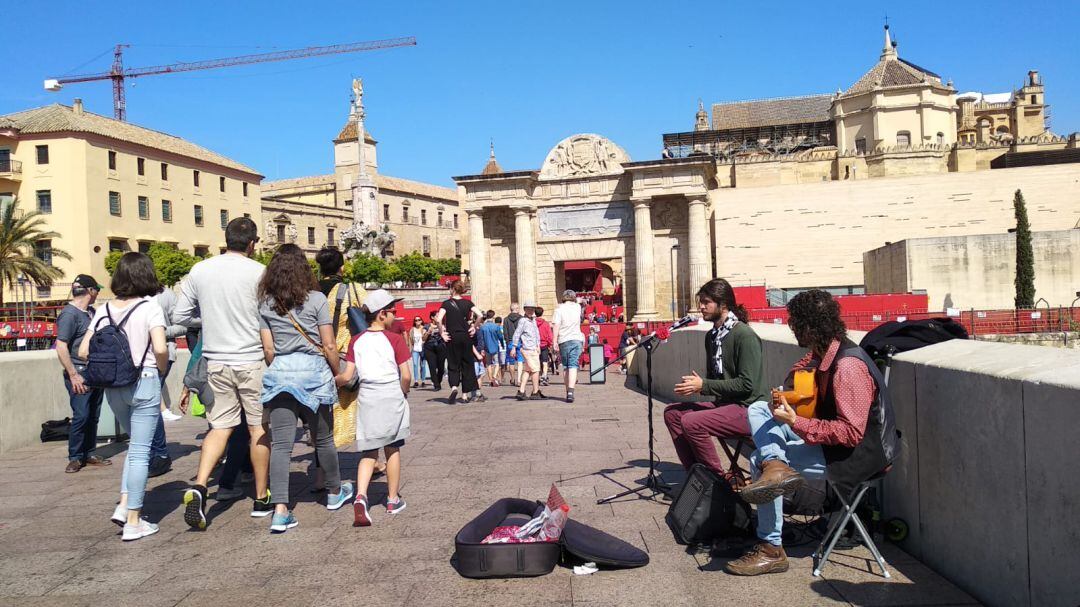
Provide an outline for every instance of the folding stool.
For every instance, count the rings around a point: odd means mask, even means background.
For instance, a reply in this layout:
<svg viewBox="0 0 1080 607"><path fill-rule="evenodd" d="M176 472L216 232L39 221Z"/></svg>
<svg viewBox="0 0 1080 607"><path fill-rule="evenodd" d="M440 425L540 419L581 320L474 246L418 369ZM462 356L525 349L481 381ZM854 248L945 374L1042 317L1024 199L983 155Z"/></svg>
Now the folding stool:
<svg viewBox="0 0 1080 607"><path fill-rule="evenodd" d="M843 506L837 513L830 514L830 524L826 533L813 556L813 576L819 577L823 568L849 521L853 522L864 543L870 550L882 571L883 575L887 579L891 577L886 567L885 561L856 512L858 507L866 493L874 483L883 477L890 469L891 465L874 476L857 484L848 496L843 496L832 482L827 482Z"/></svg>

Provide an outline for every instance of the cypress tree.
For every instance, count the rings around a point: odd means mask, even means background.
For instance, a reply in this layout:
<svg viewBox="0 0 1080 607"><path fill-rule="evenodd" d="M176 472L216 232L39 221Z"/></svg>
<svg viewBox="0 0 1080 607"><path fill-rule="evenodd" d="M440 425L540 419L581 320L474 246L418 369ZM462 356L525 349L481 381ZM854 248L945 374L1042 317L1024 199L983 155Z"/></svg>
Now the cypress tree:
<svg viewBox="0 0 1080 607"><path fill-rule="evenodd" d="M1015 237L1016 243L1015 307L1029 309L1034 307L1035 288L1034 283L1034 265L1031 232L1027 214L1025 201L1020 189L1017 189L1014 196L1014 208L1016 223Z"/></svg>

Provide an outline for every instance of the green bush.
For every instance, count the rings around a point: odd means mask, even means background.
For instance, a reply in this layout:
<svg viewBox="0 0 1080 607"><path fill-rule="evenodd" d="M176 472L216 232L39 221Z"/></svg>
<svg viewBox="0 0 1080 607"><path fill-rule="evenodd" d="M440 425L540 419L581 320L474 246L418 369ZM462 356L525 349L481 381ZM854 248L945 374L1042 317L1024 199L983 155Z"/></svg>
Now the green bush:
<svg viewBox="0 0 1080 607"><path fill-rule="evenodd" d="M166 286L173 286L189 273L192 267L200 258L195 257L186 251L178 249L175 245L160 242L151 244L147 254L153 262L158 280ZM114 273L119 260L125 252L121 251L111 251L106 257L104 263L106 270L110 276Z"/></svg>
<svg viewBox="0 0 1080 607"><path fill-rule="evenodd" d="M437 265L437 261L424 256L418 252L413 252L402 256L395 260L392 265L397 267L400 271L401 280L410 283L418 283L436 281L440 275Z"/></svg>
<svg viewBox="0 0 1080 607"><path fill-rule="evenodd" d="M381 283L387 281L388 265L386 261L378 256L367 254L361 254L346 263L344 273L346 278L353 282L364 283Z"/></svg>

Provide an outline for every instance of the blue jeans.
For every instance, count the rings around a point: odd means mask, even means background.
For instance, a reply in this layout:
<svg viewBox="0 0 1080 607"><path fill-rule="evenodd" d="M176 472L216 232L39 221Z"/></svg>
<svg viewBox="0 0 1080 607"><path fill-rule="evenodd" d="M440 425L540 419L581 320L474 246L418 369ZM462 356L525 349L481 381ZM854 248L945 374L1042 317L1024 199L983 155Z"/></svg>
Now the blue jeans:
<svg viewBox="0 0 1080 607"><path fill-rule="evenodd" d="M804 477L808 483L825 481L826 464L821 445L807 445L788 425L780 423L773 419L770 402L760 401L748 407L748 418L756 449L750 459L752 476L755 480L760 476L762 463L773 459L782 461ZM757 536L762 540L777 546L782 545L783 497L778 497L770 504L761 504L757 506L758 521Z"/></svg>
<svg viewBox="0 0 1080 607"><path fill-rule="evenodd" d="M165 458L169 457L166 440L164 420L160 414L151 445L150 454L152 458ZM170 361L165 371L160 377L161 388L165 389L165 382L174 361Z"/></svg>
<svg viewBox="0 0 1080 607"><path fill-rule="evenodd" d="M104 393L101 388L89 388L85 394L75 394L68 376L64 372L64 383L69 395L69 401L72 412L72 417L69 432L69 461L83 461L92 455L96 447L97 430ZM75 364L76 373L85 374L86 365Z"/></svg>
<svg viewBox="0 0 1080 607"><path fill-rule="evenodd" d="M121 426L130 436L127 456L124 465L121 482L121 493L128 494L128 509L142 509L147 479L151 444L157 425L161 420L160 408L161 386L157 369L145 369L138 380L134 385L121 388L107 388L108 402Z"/></svg>
<svg viewBox="0 0 1080 607"><path fill-rule="evenodd" d="M423 358L423 352L411 351L413 376L413 381L417 382L428 379L428 376L426 363Z"/></svg>

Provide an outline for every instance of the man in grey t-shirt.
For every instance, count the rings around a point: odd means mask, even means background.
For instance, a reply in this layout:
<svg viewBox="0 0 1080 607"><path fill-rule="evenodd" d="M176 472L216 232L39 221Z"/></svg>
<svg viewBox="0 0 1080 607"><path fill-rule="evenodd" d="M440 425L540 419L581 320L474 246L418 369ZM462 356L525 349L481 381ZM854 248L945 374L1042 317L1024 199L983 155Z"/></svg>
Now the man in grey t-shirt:
<svg viewBox="0 0 1080 607"><path fill-rule="evenodd" d="M72 284L72 299L61 311L56 322L56 354L63 368L64 383L69 395L72 417L69 432L69 461L65 470L69 473L77 472L85 465L98 466L111 464L111 460L100 458L93 453L96 447L97 429L103 397L103 389L86 386L83 377L86 367L86 361L78 357L77 353L87 331L94 313L92 306L102 286L90 275L79 274Z"/></svg>

